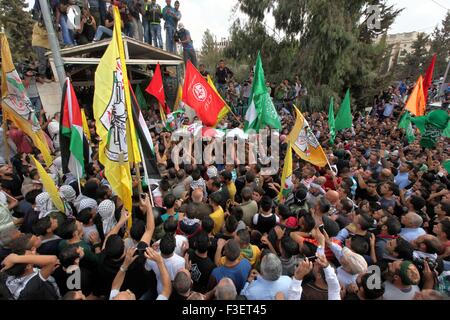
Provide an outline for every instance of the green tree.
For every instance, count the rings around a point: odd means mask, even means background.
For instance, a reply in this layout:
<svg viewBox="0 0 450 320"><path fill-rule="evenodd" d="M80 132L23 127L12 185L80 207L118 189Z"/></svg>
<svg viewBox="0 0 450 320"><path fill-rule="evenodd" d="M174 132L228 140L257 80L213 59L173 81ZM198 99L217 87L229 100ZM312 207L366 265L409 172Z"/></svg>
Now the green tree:
<svg viewBox="0 0 450 320"><path fill-rule="evenodd" d="M30 58L31 46L31 42L33 23L32 17L30 12L25 10L28 6L25 2L25 0L0 0L0 28L3 28L5 33L8 37L14 62L18 62L28 58Z"/></svg>
<svg viewBox="0 0 450 320"><path fill-rule="evenodd" d="M442 27L436 27L432 35L431 52L437 54L435 69L434 77L437 79L443 76L445 72L447 65L447 60L450 55L450 12L448 12L445 18L442 22Z"/></svg>
<svg viewBox="0 0 450 320"><path fill-rule="evenodd" d="M250 19L244 25L237 21L231 29L231 45L226 51L227 55L253 64L257 53L260 48L268 81L277 81L285 77L292 79L297 73L308 89L309 97L308 106L312 109L324 110L328 104L330 96L335 96L337 104L349 87L357 106L363 107L371 101L374 95L384 87L389 79L382 71L387 55L385 41L377 41L378 37L387 31L400 11L386 4L387 0L337 0L333 1L319 0L239 0L240 8ZM367 21L373 17L369 5L379 5L380 11L379 19L380 29L369 27ZM268 14L272 14L275 19L275 33L284 35L280 38L268 33L263 18Z"/></svg>
<svg viewBox="0 0 450 320"><path fill-rule="evenodd" d="M204 34L202 40L202 45L201 52L202 56L214 51L215 51L215 43L214 36L209 29L207 29Z"/></svg>
<svg viewBox="0 0 450 320"><path fill-rule="evenodd" d="M412 81L414 81L422 74L423 76L431 60L431 55L428 48L429 48L430 42L429 36L424 33L419 33L416 40L413 43L411 47L412 51L406 55L404 59L403 64L399 66L400 72L397 78L402 79L408 78Z"/></svg>

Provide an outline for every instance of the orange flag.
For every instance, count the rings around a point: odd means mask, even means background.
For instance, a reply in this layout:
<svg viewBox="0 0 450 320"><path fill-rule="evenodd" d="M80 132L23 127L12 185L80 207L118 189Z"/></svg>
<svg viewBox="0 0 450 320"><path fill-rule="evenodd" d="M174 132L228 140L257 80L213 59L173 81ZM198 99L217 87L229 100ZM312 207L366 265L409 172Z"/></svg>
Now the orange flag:
<svg viewBox="0 0 450 320"><path fill-rule="evenodd" d="M423 87L423 80L422 76L420 76L406 104L406 110L410 111L410 113L416 116L423 116L425 113L426 104Z"/></svg>

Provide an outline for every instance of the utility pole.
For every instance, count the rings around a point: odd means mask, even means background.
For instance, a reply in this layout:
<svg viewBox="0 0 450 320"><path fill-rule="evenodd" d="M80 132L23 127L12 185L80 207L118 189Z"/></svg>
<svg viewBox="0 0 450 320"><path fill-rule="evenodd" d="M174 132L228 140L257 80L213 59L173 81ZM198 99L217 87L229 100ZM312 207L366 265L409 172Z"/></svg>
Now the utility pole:
<svg viewBox="0 0 450 320"><path fill-rule="evenodd" d="M64 65L61 57L59 43L53 25L49 7L48 4L48 0L39 0L41 10L48 35L49 42L50 44L53 57L53 61L54 61L58 79L62 89L65 82L66 74L64 69Z"/></svg>

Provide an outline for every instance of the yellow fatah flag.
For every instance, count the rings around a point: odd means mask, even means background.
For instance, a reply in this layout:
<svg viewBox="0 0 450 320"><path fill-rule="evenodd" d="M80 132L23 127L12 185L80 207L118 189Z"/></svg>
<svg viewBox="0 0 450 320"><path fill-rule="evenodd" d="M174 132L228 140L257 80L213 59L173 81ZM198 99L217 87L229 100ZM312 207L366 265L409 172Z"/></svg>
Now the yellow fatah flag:
<svg viewBox="0 0 450 320"><path fill-rule="evenodd" d="M95 90L93 107L97 133L101 139L99 146L99 159L105 168L104 173L113 191L122 201L125 209L131 213L132 207L132 181L130 169L130 161L140 161L139 150L136 145L134 125L132 121L128 83L125 62L123 55L123 46L121 34L120 17L117 7L114 7L114 18L115 24L112 39L98 66L95 75ZM132 153L137 150L137 154Z"/></svg>
<svg viewBox="0 0 450 320"><path fill-rule="evenodd" d="M177 95L173 110L174 111L178 110L182 101L182 97L183 87L179 82L177 93Z"/></svg>
<svg viewBox="0 0 450 320"><path fill-rule="evenodd" d="M91 141L91 137L89 128L87 120L84 109L82 108L81 107L81 111L82 121L83 131L87 138L88 138L89 142Z"/></svg>
<svg viewBox="0 0 450 320"><path fill-rule="evenodd" d="M133 119L132 107L131 100L130 89L127 70L126 63L124 48L122 37L121 26L122 21L121 19L119 10L117 6L114 6L114 18L115 24L113 34L113 39L110 45L116 41L122 69L123 75L123 82L125 93L126 110L128 115L127 124L127 140L129 148L130 163L139 163L143 160L141 160L139 148L136 131ZM130 217L131 220L131 214Z"/></svg>
<svg viewBox="0 0 450 320"><path fill-rule="evenodd" d="M2 65L2 101L3 117L10 120L22 131L31 138L34 144L41 152L47 167L51 165L53 160L44 133L41 128L30 101L26 94L25 88L14 66L7 37L1 33L0 38Z"/></svg>
<svg viewBox="0 0 450 320"><path fill-rule="evenodd" d="M55 183L48 173L46 171L42 165L36 160L34 156L31 156L32 160L34 161L35 165L40 177L40 179L44 187L45 191L49 193L51 199L55 206L60 212L65 213L65 207Z"/></svg>
<svg viewBox="0 0 450 320"><path fill-rule="evenodd" d="M279 200L286 199L290 192L292 192L293 187L292 178L293 169L292 156L292 150L291 145L289 142L286 155L284 160L284 164L282 173L281 186L279 197Z"/></svg>
<svg viewBox="0 0 450 320"><path fill-rule="evenodd" d="M405 109L411 112L410 113L416 116L424 116L425 114L426 104L425 97L423 89L423 79L420 75L413 90L407 101Z"/></svg>
<svg viewBox="0 0 450 320"><path fill-rule="evenodd" d="M320 144L315 136L311 130L308 123L299 110L294 106L296 113L296 121L293 129L290 133L287 138L292 147L297 154L300 158L317 166L322 167L326 166L328 163L327 158Z"/></svg>
<svg viewBox="0 0 450 320"><path fill-rule="evenodd" d="M210 76L208 74L207 76L207 81L208 83L211 87L217 94L221 99L225 106L223 107L218 116L218 119L215 126L217 126L219 123L231 110L229 106L227 104L223 99L216 88Z"/></svg>

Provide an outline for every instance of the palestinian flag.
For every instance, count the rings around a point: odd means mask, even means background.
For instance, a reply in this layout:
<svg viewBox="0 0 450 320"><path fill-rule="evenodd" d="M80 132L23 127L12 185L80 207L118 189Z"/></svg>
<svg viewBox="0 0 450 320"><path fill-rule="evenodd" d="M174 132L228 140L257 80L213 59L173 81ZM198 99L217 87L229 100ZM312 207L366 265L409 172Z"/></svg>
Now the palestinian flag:
<svg viewBox="0 0 450 320"><path fill-rule="evenodd" d="M81 110L72 85L69 78L67 78L63 89L60 122L60 143L63 171L65 173L71 172L75 177L80 178L85 175L85 168L89 162L89 156L90 154L88 141L83 131L83 123Z"/></svg>
<svg viewBox="0 0 450 320"><path fill-rule="evenodd" d="M140 146L142 147L142 156L147 168L148 179L161 179L160 173L157 167L156 156L154 146L150 132L142 114L138 101L134 92L130 84L131 101L133 117L133 121L134 121Z"/></svg>
<svg viewBox="0 0 450 320"><path fill-rule="evenodd" d="M181 120L179 115L183 115L184 114L184 110L183 109L179 109L167 115L167 118L165 123L165 127L167 131L171 132L177 129L181 123Z"/></svg>

